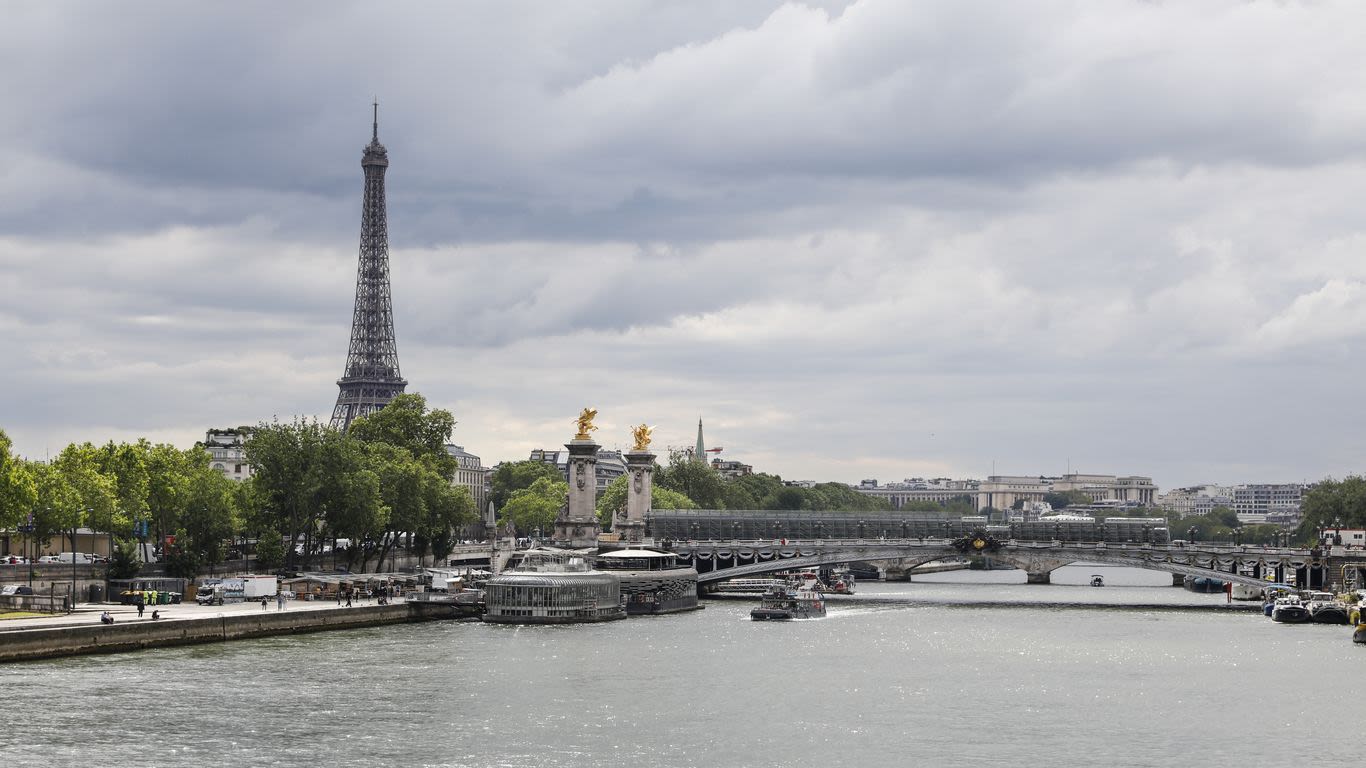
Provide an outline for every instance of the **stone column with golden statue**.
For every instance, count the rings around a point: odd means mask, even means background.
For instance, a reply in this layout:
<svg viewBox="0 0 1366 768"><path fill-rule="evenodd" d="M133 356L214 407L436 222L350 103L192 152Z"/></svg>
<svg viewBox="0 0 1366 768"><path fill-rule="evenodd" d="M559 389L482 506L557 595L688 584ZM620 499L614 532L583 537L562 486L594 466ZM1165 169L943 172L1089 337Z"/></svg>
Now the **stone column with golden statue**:
<svg viewBox="0 0 1366 768"><path fill-rule="evenodd" d="M574 439L565 445L569 452L568 465L568 502L555 521L554 542L561 546L573 548L597 547L601 526L596 513L596 455L600 446L592 439L591 432L597 429L592 422L597 413L595 409L585 408L576 420L577 430Z"/></svg>
<svg viewBox="0 0 1366 768"><path fill-rule="evenodd" d="M652 479L655 456L649 449L652 427L642 424L632 428L634 443L633 450L625 453L628 475L628 489L625 509L618 511L613 530L620 534L620 541L636 547L644 541L645 517L652 511Z"/></svg>

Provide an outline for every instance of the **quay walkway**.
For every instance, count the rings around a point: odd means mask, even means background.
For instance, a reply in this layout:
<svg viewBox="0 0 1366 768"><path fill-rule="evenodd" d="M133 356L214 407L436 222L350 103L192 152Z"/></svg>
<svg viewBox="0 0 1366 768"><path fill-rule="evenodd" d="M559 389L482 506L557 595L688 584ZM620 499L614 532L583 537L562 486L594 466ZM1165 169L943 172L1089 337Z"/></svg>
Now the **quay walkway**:
<svg viewBox="0 0 1366 768"><path fill-rule="evenodd" d="M372 600L356 602L349 608L334 601L287 600L282 611L272 598L264 611L258 601L205 607L192 603L147 607L140 619L134 606L90 603L78 605L75 611L65 614L0 620L0 663L76 655L121 652L156 647L208 643L241 639L434 620L460 618L458 607L445 603L399 602L381 606ZM107 610L115 619L113 624L102 624L99 617ZM153 609L160 611L160 619L152 620Z"/></svg>

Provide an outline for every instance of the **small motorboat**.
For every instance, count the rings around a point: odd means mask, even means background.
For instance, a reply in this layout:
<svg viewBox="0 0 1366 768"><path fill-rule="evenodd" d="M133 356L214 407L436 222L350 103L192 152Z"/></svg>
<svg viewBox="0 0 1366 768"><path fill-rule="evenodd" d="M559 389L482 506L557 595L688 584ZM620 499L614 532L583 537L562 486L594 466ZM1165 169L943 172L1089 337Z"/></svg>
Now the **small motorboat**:
<svg viewBox="0 0 1366 768"><path fill-rule="evenodd" d="M814 590L783 587L764 592L759 606L751 610L751 619L758 621L804 619L823 617L826 615L825 601L821 593Z"/></svg>
<svg viewBox="0 0 1366 768"><path fill-rule="evenodd" d="M1298 597L1293 595L1276 599L1272 608L1271 617L1273 621L1284 623L1306 623L1311 619L1307 608Z"/></svg>
<svg viewBox="0 0 1366 768"><path fill-rule="evenodd" d="M1090 582L1090 586L1095 587L1101 587L1105 586L1103 577L1097 574L1092 576Z"/></svg>
<svg viewBox="0 0 1366 768"><path fill-rule="evenodd" d="M1307 607L1310 614L1310 620L1315 623L1334 624L1349 624L1348 607L1331 594L1322 592L1314 592L1310 594Z"/></svg>

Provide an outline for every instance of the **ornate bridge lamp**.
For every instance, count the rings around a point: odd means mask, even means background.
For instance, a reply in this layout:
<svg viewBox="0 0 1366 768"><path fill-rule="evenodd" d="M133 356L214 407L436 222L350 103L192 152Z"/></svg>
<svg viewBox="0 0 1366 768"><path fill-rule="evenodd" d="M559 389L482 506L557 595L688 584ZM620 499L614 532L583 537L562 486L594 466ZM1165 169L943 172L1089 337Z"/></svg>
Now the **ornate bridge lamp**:
<svg viewBox="0 0 1366 768"><path fill-rule="evenodd" d="M782 540L782 525L781 521L774 520L774 536L775 540Z"/></svg>
<svg viewBox="0 0 1366 768"><path fill-rule="evenodd" d="M824 539L824 527L823 522L817 521L815 525L815 529L816 537L819 541Z"/></svg>
<svg viewBox="0 0 1366 768"><path fill-rule="evenodd" d="M738 541L740 539L741 525L739 521L734 521L732 524L733 534L733 538Z"/></svg>
<svg viewBox="0 0 1366 768"><path fill-rule="evenodd" d="M908 539L908 526L907 522L903 520L900 525L901 535L901 539Z"/></svg>
<svg viewBox="0 0 1366 768"><path fill-rule="evenodd" d="M862 520L858 520L857 527L858 537L861 541L865 535L865 522Z"/></svg>

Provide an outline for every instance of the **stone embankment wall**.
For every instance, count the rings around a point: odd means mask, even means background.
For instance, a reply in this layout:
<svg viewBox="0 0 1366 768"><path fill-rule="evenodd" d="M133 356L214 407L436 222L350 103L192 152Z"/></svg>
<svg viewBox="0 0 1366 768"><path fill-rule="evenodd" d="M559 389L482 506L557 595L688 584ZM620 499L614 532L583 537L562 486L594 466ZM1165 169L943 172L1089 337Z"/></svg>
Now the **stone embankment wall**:
<svg viewBox="0 0 1366 768"><path fill-rule="evenodd" d="M90 626L22 630L0 634L0 663L76 655L121 652L156 647L207 643L241 639L454 618L456 614L454 605L405 603L397 605L359 607L345 610L291 611L218 616L192 619L170 619L162 621L104 625L92 614Z"/></svg>

